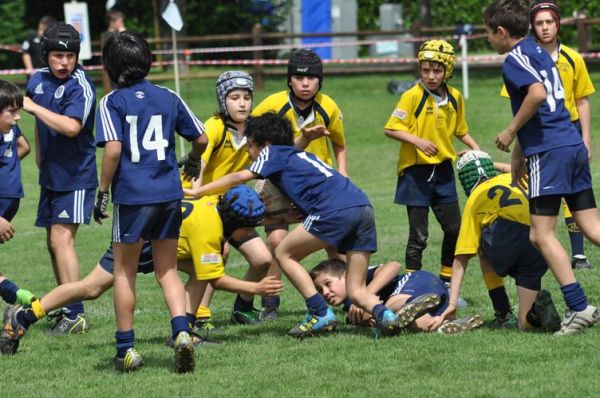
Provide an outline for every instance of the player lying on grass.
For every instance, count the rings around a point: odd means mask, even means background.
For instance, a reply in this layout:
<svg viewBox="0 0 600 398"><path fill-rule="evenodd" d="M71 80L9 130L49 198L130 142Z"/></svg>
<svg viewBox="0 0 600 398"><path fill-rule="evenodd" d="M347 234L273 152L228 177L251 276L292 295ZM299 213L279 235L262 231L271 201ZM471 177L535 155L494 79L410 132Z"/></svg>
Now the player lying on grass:
<svg viewBox="0 0 600 398"><path fill-rule="evenodd" d="M336 246L339 252L346 254L348 266L347 276L348 294L354 304L373 315L379 328L385 333L394 333L404 326L399 318L388 308L379 302L379 298L367 290L365 281L370 255L377 249L375 224L373 210L366 194L345 177L311 154L294 148L293 133L290 122L272 112L249 119L245 130L248 151L253 163L248 169L227 175L200 188L200 195L247 182L254 179L268 179L307 216L305 221L284 238L275 251L276 258L283 271L304 298L308 311L306 318L287 333L293 337L302 337L333 331L336 325L336 316L316 289L309 274L300 262L305 257L328 246Z"/></svg>
<svg viewBox="0 0 600 398"><path fill-rule="evenodd" d="M457 301L469 259L478 254L484 278L503 277L508 275L515 279L519 303L518 325L521 330L535 329L545 332L557 332L560 328L560 319L549 292L541 289L541 279L548 269L548 265L542 256L529 241L530 227L529 203L526 192L519 186L511 181L511 173L498 174L489 155L481 151L470 151L463 155L457 163L459 179L468 198L463 211L461 226L453 266L449 305L442 315L442 319L452 319L457 309Z"/></svg>
<svg viewBox="0 0 600 398"><path fill-rule="evenodd" d="M369 267L367 274L367 289L378 296L380 301L399 316L404 318L411 330L425 332L438 332L444 334L452 334L474 329L482 324L479 315L451 321L440 326L436 321L448 306L448 290L442 280L431 273L426 271L415 271L400 275L401 265L397 262L389 262L384 264ZM310 271L310 275L317 289L328 303L333 306L343 305L343 310L347 312L346 322L352 325L374 327L375 322L371 314L352 304L346 292L346 263L338 259L329 259L321 262Z"/></svg>
<svg viewBox="0 0 600 398"><path fill-rule="evenodd" d="M258 282L248 282L225 275L221 249L222 242L229 237L242 239L253 231L253 227L261 220L264 209L256 193L244 186L231 189L224 197L207 196L199 200L190 199L183 202L183 221L181 233L178 243L178 269L188 274L190 278L186 287L189 300L187 304L187 318L192 325L196 318L192 309L203 293L207 283L218 289L239 293L266 295L280 294L283 287L282 282L272 277L267 277ZM113 286L114 255L111 246L88 276L78 282L61 285L27 306L9 306L4 314L3 346L11 346L13 355L18 347L18 341L26 332L29 327L50 312L76 300L94 300ZM153 273L152 245L145 241L138 263L137 273ZM194 345L200 345L206 342L199 336L193 335Z"/></svg>

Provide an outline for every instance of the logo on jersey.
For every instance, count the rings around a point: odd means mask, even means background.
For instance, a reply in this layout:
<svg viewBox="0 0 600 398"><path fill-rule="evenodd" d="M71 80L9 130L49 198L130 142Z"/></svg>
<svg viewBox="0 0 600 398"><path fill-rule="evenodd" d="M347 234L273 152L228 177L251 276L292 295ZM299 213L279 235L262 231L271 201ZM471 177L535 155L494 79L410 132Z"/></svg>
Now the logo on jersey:
<svg viewBox="0 0 600 398"><path fill-rule="evenodd" d="M396 108L391 115L401 120L403 120L406 118L407 114L407 112L398 108Z"/></svg>
<svg viewBox="0 0 600 398"><path fill-rule="evenodd" d="M65 90L63 85L59 86L54 95L55 99L60 99L63 95Z"/></svg>
<svg viewBox="0 0 600 398"><path fill-rule="evenodd" d="M58 44L64 46L66 50L67 48L68 50L68 45L69 41L58 41Z"/></svg>
<svg viewBox="0 0 600 398"><path fill-rule="evenodd" d="M145 93L142 91L136 91L135 94L136 98L141 99L145 98Z"/></svg>
<svg viewBox="0 0 600 398"><path fill-rule="evenodd" d="M44 84L40 83L35 87L34 92L34 94L40 94L38 95L44 94L43 85Z"/></svg>
<svg viewBox="0 0 600 398"><path fill-rule="evenodd" d="M201 263L206 264L219 264L221 261L221 256L218 254L203 254L201 257Z"/></svg>

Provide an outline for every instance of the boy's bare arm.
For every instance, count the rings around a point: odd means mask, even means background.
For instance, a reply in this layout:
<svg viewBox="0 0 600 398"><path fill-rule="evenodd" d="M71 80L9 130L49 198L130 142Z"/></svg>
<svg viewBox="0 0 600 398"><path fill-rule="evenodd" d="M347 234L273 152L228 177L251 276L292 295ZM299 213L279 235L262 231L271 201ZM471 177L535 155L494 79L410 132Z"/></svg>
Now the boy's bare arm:
<svg viewBox="0 0 600 398"><path fill-rule="evenodd" d="M19 159L21 160L27 156L30 153L31 149L28 141L26 137L22 135L17 139L17 151Z"/></svg>
<svg viewBox="0 0 600 398"><path fill-rule="evenodd" d="M394 261L388 262L377 268L375 272L372 280L367 286L367 290L371 293L376 294L384 287L394 279L399 274L401 267L400 263Z"/></svg>
<svg viewBox="0 0 600 398"><path fill-rule="evenodd" d="M346 147L332 143L333 150L336 161L338 172L344 176L348 177L346 155L347 154Z"/></svg>
<svg viewBox="0 0 600 398"><path fill-rule="evenodd" d="M256 295L267 296L272 296L279 295L283 289L283 283L278 279L273 276L268 276L257 282L253 282L242 280L226 275L217 279L211 280L211 285L216 289L236 293Z"/></svg>
<svg viewBox="0 0 600 398"><path fill-rule="evenodd" d="M579 117L579 121L581 126L582 136L585 145L588 151L588 157L591 159L592 154L591 149L592 144L591 131L591 116L590 103L588 97L576 98L576 106L578 111Z"/></svg>
<svg viewBox="0 0 600 398"><path fill-rule="evenodd" d="M497 137L495 141L497 148L506 152L510 152L509 147L517 135L517 132L524 126L526 122L530 120L539 109L542 103L546 100L547 93L543 84L538 82L532 84L528 87L528 91L518 111L511 121L507 128L501 133Z"/></svg>
<svg viewBox="0 0 600 398"><path fill-rule="evenodd" d="M471 135L467 133L466 135L456 137L461 141L461 142L467 146L472 150L480 150L479 146Z"/></svg>
<svg viewBox="0 0 600 398"><path fill-rule="evenodd" d="M398 141L405 142L415 145L416 147L428 156L433 156L437 155L438 151L437 147L434 143L430 141L416 136L407 132L399 130L394 130L384 129L385 135L388 137Z"/></svg>
<svg viewBox="0 0 600 398"><path fill-rule="evenodd" d="M240 184L244 184L249 181L257 178L257 175L249 170L241 170L241 171L225 175L217 180L211 182L200 187L199 188L194 196L197 197L201 197L212 193L225 191L232 187Z"/></svg>
<svg viewBox="0 0 600 398"><path fill-rule="evenodd" d="M119 164L122 147L122 143L119 141L108 141L105 145L103 154L101 172L101 176L99 186L99 191L103 192L107 192L112 182L114 175Z"/></svg>
<svg viewBox="0 0 600 398"><path fill-rule="evenodd" d="M72 138L78 136L84 126L81 121L75 118L53 112L35 103L28 97L24 97L23 102L23 110L33 115L51 129L64 136Z"/></svg>
<svg viewBox="0 0 600 398"><path fill-rule="evenodd" d="M193 179L192 178L191 185L192 183L191 188L185 188L183 189L185 196L189 196L191 197L195 196L199 196L198 193L202 184L204 171L206 167L206 163L202 160L200 161L201 165L199 178L195 180Z"/></svg>

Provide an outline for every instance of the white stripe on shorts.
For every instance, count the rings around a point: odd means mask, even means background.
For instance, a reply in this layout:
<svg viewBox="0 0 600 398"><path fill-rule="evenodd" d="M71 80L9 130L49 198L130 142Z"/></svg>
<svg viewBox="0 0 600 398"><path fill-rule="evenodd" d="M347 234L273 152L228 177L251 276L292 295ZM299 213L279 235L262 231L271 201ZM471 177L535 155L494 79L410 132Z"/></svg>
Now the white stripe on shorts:
<svg viewBox="0 0 600 398"><path fill-rule="evenodd" d="M536 154L529 157L528 161L530 165L529 186L530 198L534 198L539 196L540 190L540 177L539 160L539 156L540 155Z"/></svg>
<svg viewBox="0 0 600 398"><path fill-rule="evenodd" d="M112 230L113 235L112 238L113 242L120 243L120 235L119 214L119 205L117 204L113 204L113 232Z"/></svg>
<svg viewBox="0 0 600 398"><path fill-rule="evenodd" d="M314 221L316 221L320 219L320 216L318 215L309 215L305 220L303 224L303 226L306 231L310 231L310 229Z"/></svg>
<svg viewBox="0 0 600 398"><path fill-rule="evenodd" d="M84 209L85 189L81 190L77 190L73 192L74 196L73 201L73 223L78 224L83 223L84 219L83 215L84 213Z"/></svg>

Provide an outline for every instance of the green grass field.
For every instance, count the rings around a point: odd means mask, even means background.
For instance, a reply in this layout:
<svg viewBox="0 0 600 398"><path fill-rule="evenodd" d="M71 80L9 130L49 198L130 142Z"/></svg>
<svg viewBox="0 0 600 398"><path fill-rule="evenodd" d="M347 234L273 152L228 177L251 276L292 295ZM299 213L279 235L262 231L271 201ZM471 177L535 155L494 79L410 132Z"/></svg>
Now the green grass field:
<svg viewBox="0 0 600 398"><path fill-rule="evenodd" d="M495 331L485 328L461 336L442 336L435 334L407 334L394 338L374 340L370 331L341 325L333 336L296 341L286 336L286 331L302 318L305 310L302 298L286 280L279 321L254 327L229 326L228 321L234 295L217 292L212 307L216 323L227 329L217 338L224 344L198 349L196 373L176 376L171 369L173 352L162 343L170 330L168 314L159 288L152 276L139 276L137 284L138 297L135 326L138 349L147 363L140 372L128 375L116 374L112 368L115 325L111 292L85 306L92 328L87 335L53 338L45 336L50 324L40 320L22 341L18 356L0 358L0 390L3 397L79 396L83 397L158 396L402 396L504 396L595 396L595 380L600 370L600 327L590 329L581 335L565 338L513 331ZM374 263L395 259L403 261L408 228L404 208L393 204L398 143L384 137L383 127L397 100L385 90L389 75L327 77L323 89L337 101L344 113L347 134L349 171L354 182L366 191L375 206L380 251L373 256ZM17 234L13 240L3 245L0 270L21 286L41 295L54 287L55 283L45 245L45 231L33 226L39 192L34 157L30 155L23 163L26 196L14 221ZM498 95L501 83L499 69L471 72L471 97L466 101L469 129L480 145L500 161L508 161L509 156L494 149L493 139L508 123L510 116L509 103ZM83 275L87 274L107 248L110 238L110 223L80 227L77 243ZM473 260L467 273L462 295L471 305L462 314L480 313L488 321L493 315L477 261ZM182 82L182 96L201 119L206 119L216 108L213 79ZM577 274L592 302L600 305L600 255L597 249L586 242L587 253L595 268ZM435 220L431 217L429 246L425 253L425 270L438 272L441 232ZM246 266L235 251L226 269L229 274L241 276ZM556 283L548 274L542 284L552 292L560 312L565 308ZM256 104L269 93L284 87L283 79L267 80L266 91L256 93ZM595 143L592 168L595 181L600 181L600 144ZM31 116L24 115L20 126L33 144ZM597 133L600 125L600 111L597 96L592 101L595 112L592 125ZM600 88L600 67L592 64L594 85ZM304 261L305 267L312 267L324 256L320 253ZM515 305L514 283L507 279L507 287ZM566 229L561 223L558 228L561 239L567 243ZM452 82L458 89L463 87L458 76Z"/></svg>

